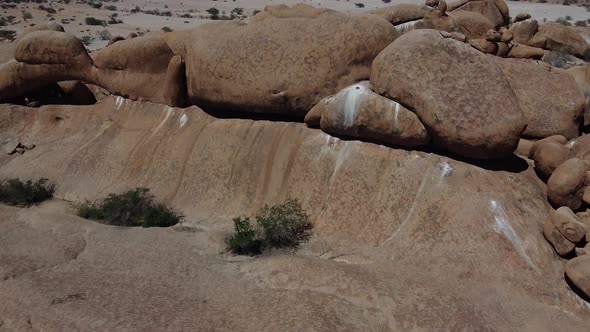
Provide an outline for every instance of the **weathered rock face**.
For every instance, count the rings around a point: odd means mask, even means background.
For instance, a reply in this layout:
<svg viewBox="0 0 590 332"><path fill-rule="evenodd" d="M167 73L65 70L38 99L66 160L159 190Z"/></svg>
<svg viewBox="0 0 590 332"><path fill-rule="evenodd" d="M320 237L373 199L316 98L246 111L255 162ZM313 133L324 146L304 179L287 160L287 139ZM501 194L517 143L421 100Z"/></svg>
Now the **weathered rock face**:
<svg viewBox="0 0 590 332"><path fill-rule="evenodd" d="M590 255L586 254L586 255L579 257L574 258L567 262L565 268L565 274L578 289L583 292L586 297L590 297Z"/></svg>
<svg viewBox="0 0 590 332"><path fill-rule="evenodd" d="M375 93L370 90L368 81L363 81L344 89L334 96L319 102L320 106L324 104L324 109L321 115L321 129L326 132L338 136L359 138L369 141L379 142L395 146L408 147L417 147L429 145L430 136L423 125L415 114L394 101L390 100Z"/></svg>
<svg viewBox="0 0 590 332"><path fill-rule="evenodd" d="M575 243L580 242L585 236L587 231L585 227L571 209L567 207L561 207L556 210L551 212L550 218L553 223L557 228L562 235L570 242Z"/></svg>
<svg viewBox="0 0 590 332"><path fill-rule="evenodd" d="M510 84L518 100L521 109L527 123L527 127L523 134L527 137L541 138L553 135L562 135L569 139L579 136L579 128L582 121L582 113L584 109L585 98L573 79L561 71L556 70L545 64L526 60L504 59L496 58L499 66Z"/></svg>
<svg viewBox="0 0 590 332"><path fill-rule="evenodd" d="M138 186L149 186L155 195L181 210L199 231L192 232L132 229L127 231L86 221L45 207L22 210L0 207L0 233L12 235L0 243L0 278L8 277L0 288L0 314L5 326L26 329L28 318L41 330L77 329L153 329L204 330L213 325L229 330L281 329L283 322L296 329L381 330L434 330L445 324L459 330L484 330L511 331L515 328L587 330L589 314L564 284L562 263L542 237L541 228L549 213L542 187L530 169L522 172L493 171L432 154L391 149L368 143L340 140L297 123L214 118L196 108L181 109L109 97L97 105L72 107L50 106L24 112L21 107L3 105L0 114L0 141L9 136L37 143L37 148L19 156L0 155L0 177L49 178L58 184L57 197L75 200L93 199ZM302 255L271 255L250 260L225 262L223 239L231 228L231 217L254 213L261 205L283 201L286 197L299 198L315 223L314 240ZM305 319L286 317L277 324L276 317L286 310L308 313ZM58 303L71 294L84 294L86 300ZM139 314L133 305L141 299L143 308ZM22 259L24 252L31 260Z"/></svg>
<svg viewBox="0 0 590 332"><path fill-rule="evenodd" d="M513 39L516 43L527 44L529 40L533 38L538 31L538 21L530 19L514 23L509 30L513 37Z"/></svg>
<svg viewBox="0 0 590 332"><path fill-rule="evenodd" d="M589 50L589 45L580 34L575 31L572 27L565 26L561 24L553 22L548 22L539 25L539 30L534 39L546 39L545 48L552 50L564 49L568 52L578 57L583 58L588 54L585 53Z"/></svg>
<svg viewBox="0 0 590 332"><path fill-rule="evenodd" d="M449 9L455 12L459 10L467 11L481 14L484 17L489 20L493 24L495 28L499 28L500 26L507 25L509 21L509 12L506 3L502 0L459 0L449 4Z"/></svg>
<svg viewBox="0 0 590 332"><path fill-rule="evenodd" d="M511 58L530 59L534 59L538 60L542 59L545 54L544 50L540 48L532 47L527 45L521 44L515 44L510 50L507 55L507 57Z"/></svg>
<svg viewBox="0 0 590 332"><path fill-rule="evenodd" d="M516 149L520 135L526 126L516 97L494 57L484 55L468 45L450 38L443 38L438 31L428 30L416 30L402 36L390 45L375 59L372 69L371 81L374 91L399 102L415 111L433 137L433 143L442 148L466 157L486 159L508 156ZM498 107L498 100L502 100L502 107ZM419 61L420 66L413 65Z"/></svg>
<svg viewBox="0 0 590 332"><path fill-rule="evenodd" d="M566 206L573 210L579 209L582 205L582 200L584 189L587 184L586 165L584 161L577 158L573 158L566 161L555 170L547 182L547 197L549 201L553 206L558 207Z"/></svg>
<svg viewBox="0 0 590 332"><path fill-rule="evenodd" d="M547 219L543 227L543 232L544 236L547 240L553 247L557 253L561 256L565 256L572 252L575 248L575 244L569 241L557 228L551 219Z"/></svg>
<svg viewBox="0 0 590 332"><path fill-rule="evenodd" d="M476 12L467 11L463 10L456 10L448 14L452 17L459 27L461 32L466 35L468 39L473 39L484 38L487 31L494 28L494 24L482 15Z"/></svg>
<svg viewBox="0 0 590 332"><path fill-rule="evenodd" d="M535 168L541 178L548 179L555 170L563 163L571 157L570 150L565 145L555 142L537 142L532 146L530 155L535 162Z"/></svg>
<svg viewBox="0 0 590 332"><path fill-rule="evenodd" d="M351 16L329 11L312 18L302 17L283 18L270 17L247 24L232 22L219 22L203 25L191 32L185 55L188 84L188 93L192 104L210 107L256 112L292 114L303 115L322 99L357 81L369 78L370 66L375 56L396 38L397 34L393 26L386 21L374 15L360 16Z"/></svg>
<svg viewBox="0 0 590 332"><path fill-rule="evenodd" d="M38 31L32 32L22 37L16 45L14 53L14 57L17 61L29 64L64 64L79 69L91 65L92 61L88 55L84 46L79 39L73 35L50 30Z"/></svg>

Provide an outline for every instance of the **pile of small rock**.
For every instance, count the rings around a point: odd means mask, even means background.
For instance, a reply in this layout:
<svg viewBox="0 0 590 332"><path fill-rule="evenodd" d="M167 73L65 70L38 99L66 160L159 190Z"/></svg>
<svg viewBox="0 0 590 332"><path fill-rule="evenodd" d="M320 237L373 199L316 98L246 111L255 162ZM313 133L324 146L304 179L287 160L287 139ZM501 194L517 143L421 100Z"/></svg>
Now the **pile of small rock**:
<svg viewBox="0 0 590 332"><path fill-rule="evenodd" d="M535 169L539 177L547 183L547 201L557 210L551 210L550 214L543 227L543 234L560 256L570 260L566 263L565 272L566 276L573 285L586 296L590 296L590 252L587 233L590 228L590 211L586 210L590 203L590 162L585 159L588 146L583 143L589 139L590 135L585 135L568 142L564 136L555 135L538 141L534 143L525 143L520 145L527 145L525 154L535 161Z"/></svg>

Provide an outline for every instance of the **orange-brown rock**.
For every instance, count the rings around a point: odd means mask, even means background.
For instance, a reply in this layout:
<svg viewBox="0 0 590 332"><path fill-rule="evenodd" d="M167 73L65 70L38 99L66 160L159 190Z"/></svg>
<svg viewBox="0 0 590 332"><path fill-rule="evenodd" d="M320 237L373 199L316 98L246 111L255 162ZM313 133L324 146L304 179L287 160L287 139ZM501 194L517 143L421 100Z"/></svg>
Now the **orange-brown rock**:
<svg viewBox="0 0 590 332"><path fill-rule="evenodd" d="M582 199L585 188L588 182L586 172L587 167L585 162L577 158L572 158L561 164L553 173L550 177L547 183L547 197L549 202L555 207L568 207L574 211L579 209L582 205Z"/></svg>
<svg viewBox="0 0 590 332"><path fill-rule="evenodd" d="M575 244L566 239L559 231L552 221L548 218L545 223L543 227L543 233L547 241L551 243L556 252L561 256L565 256L574 250Z"/></svg>
<svg viewBox="0 0 590 332"><path fill-rule="evenodd" d="M545 48L552 50L565 50L573 55L574 55L583 59L589 48L589 44L584 39L573 27L565 26L561 24L553 22L548 22L539 25L539 30L534 39L546 39Z"/></svg>
<svg viewBox="0 0 590 332"><path fill-rule="evenodd" d="M580 257L576 257L568 261L565 266L565 273L569 280L574 284L578 291L582 292L585 297L590 297L590 255L585 255Z"/></svg>
<svg viewBox="0 0 590 332"><path fill-rule="evenodd" d="M370 90L368 81L363 81L346 88L341 91L333 97L329 97L322 103L326 105L321 115L321 127L324 132L338 136L358 138L368 141L383 143L388 145L412 148L429 145L430 135L415 114L396 102L376 94Z"/></svg>
<svg viewBox="0 0 590 332"><path fill-rule="evenodd" d="M516 44L512 46L507 56L507 57L512 58L533 59L537 59L537 60L541 59L545 55L545 51L543 49L529 46L522 44Z"/></svg>
<svg viewBox="0 0 590 332"><path fill-rule="evenodd" d="M563 236L568 240L573 243L577 243L581 241L586 234L587 230L583 223L579 220L575 213L568 207L561 207L556 210L550 212L550 217L551 221L556 227Z"/></svg>
<svg viewBox="0 0 590 332"><path fill-rule="evenodd" d="M149 186L153 194L187 216L187 222L171 229L122 229L77 218L56 200L27 210L0 206L0 234L5 235L0 242L0 288L2 329L29 330L29 321L40 330L86 329L207 330L213 325L222 330L294 329L377 330L403 329L436 330L443 326L466 331L492 329L506 332L522 326L552 330L586 331L589 313L563 283L563 262L546 242L540 230L549 213L545 197L530 169L516 172L491 170L431 153L392 149L369 143L341 140L299 123L214 118L196 107L182 109L110 96L94 106L44 106L38 109L0 105L0 141L21 133L38 146L22 155L0 155L0 177L49 178L57 184L56 198L74 201L92 200L139 186ZM313 238L301 254L275 252L252 259L225 254L225 238L232 228L232 216L251 215L262 205L283 202L286 197L298 198L315 223ZM229 314L233 319L218 319ZM190 315L197 308L200 315ZM281 315L288 311L298 315Z"/></svg>
<svg viewBox="0 0 590 332"><path fill-rule="evenodd" d="M570 158L570 152L568 148L562 144L554 142L538 142L534 144L531 149L531 157L535 162L535 169L542 179L548 179L559 166Z"/></svg>
<svg viewBox="0 0 590 332"><path fill-rule="evenodd" d="M480 14L488 20L493 23L494 27L497 28L508 24L509 20L509 11L506 3L502 0L458 0L448 6L449 10L455 11L460 10L468 11Z"/></svg>
<svg viewBox="0 0 590 332"><path fill-rule="evenodd" d="M495 43L482 38L480 39L471 39L469 42L470 45L479 51L485 54L491 54L495 55L498 51L498 45Z"/></svg>
<svg viewBox="0 0 590 332"><path fill-rule="evenodd" d="M525 127L525 122L516 98L509 83L504 76L494 57L484 55L467 44L448 38L443 38L438 31L426 30L416 30L403 35L385 49L373 62L371 81L373 90L414 110L431 134L435 145L465 157L487 159L507 157L516 149L520 135ZM467 99L463 91L471 91ZM502 99L502 107L498 107L497 101ZM415 66L416 61L422 65Z"/></svg>
<svg viewBox="0 0 590 332"><path fill-rule="evenodd" d="M385 20L374 15L350 16L336 12L326 11L313 18L283 18L271 17L246 24L235 22L219 22L204 24L193 30L189 36L191 42L186 44L186 66L190 103L206 107L253 112L293 114L304 115L322 99L360 80L369 79L371 60L397 37L396 29ZM304 35L305 43L301 42Z"/></svg>
<svg viewBox="0 0 590 332"><path fill-rule="evenodd" d="M451 18L455 21L459 28L459 33L460 32L467 36L468 40L472 39L485 38L486 32L490 30L495 28L494 24L485 17L479 13L460 9L448 13Z"/></svg>
<svg viewBox="0 0 590 332"><path fill-rule="evenodd" d="M517 98L521 109L527 123L527 127L523 134L527 137L542 138L553 135L562 135L569 139L579 136L579 128L582 121L582 113L584 109L584 96L572 78L561 71L557 70L546 64L527 60L507 59L496 58L499 66L502 70ZM511 53L517 48L523 45L518 45L512 48Z"/></svg>
<svg viewBox="0 0 590 332"><path fill-rule="evenodd" d="M523 44L527 44L537 33L539 29L538 21L532 19L529 19L517 22L516 22L511 26L509 30L512 36L515 43Z"/></svg>

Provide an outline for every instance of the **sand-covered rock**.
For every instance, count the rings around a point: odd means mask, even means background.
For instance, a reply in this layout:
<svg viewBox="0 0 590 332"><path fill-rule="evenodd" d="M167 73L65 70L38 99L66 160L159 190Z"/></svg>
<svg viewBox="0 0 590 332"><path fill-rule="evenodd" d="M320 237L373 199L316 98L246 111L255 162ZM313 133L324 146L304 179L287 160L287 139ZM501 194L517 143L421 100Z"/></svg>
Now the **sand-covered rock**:
<svg viewBox="0 0 590 332"><path fill-rule="evenodd" d="M426 30L416 30L402 36L386 48L374 61L372 70L371 81L373 89L379 93L413 109L431 134L435 145L463 156L472 158L491 159L509 156L517 147L520 135L525 127L525 121L522 115L518 101L500 67L493 57L487 56L467 45L451 38L443 38L438 31ZM501 108L497 102L502 99Z"/></svg>

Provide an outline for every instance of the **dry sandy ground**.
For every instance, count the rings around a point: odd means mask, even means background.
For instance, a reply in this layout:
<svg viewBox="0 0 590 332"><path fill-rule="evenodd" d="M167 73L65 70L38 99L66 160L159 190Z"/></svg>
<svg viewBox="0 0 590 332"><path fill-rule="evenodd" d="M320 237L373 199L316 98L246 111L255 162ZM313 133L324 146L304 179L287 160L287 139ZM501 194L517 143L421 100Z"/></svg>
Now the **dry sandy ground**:
<svg viewBox="0 0 590 332"><path fill-rule="evenodd" d="M330 8L345 12L356 13L393 4L404 3L422 3L422 0L393 0L387 5L381 0L281 0L277 1L269 0L225 0L221 1L201 0L165 0L151 1L124 0L117 2L104 2L102 9L96 9L86 4L68 4L52 3L43 5L52 7L59 12L52 15L56 22L62 24L67 31L80 37L87 36L95 38L88 48L93 49L104 47L108 41L99 38L98 31L108 30L112 36L118 35L125 36L131 32L157 31L165 27L173 29L186 29L207 22L208 14L206 10L213 7L218 9L221 15L230 15L235 8L242 8L245 19L251 16L255 10L261 10L266 5L306 3L312 5ZM522 12L528 12L534 17L540 20L546 19L551 21L560 17L571 16L573 21L590 19L590 13L581 7L518 2L508 1L513 16ZM38 9L38 4L20 4L14 9L2 9L2 16L15 16L18 23L3 28L21 32L32 24L38 25L50 19L46 12ZM85 17L94 17L106 21L112 13L117 13L119 18L123 20L122 24L109 25L106 27L85 25ZM129 12L137 6L144 11L150 10L171 11L171 17ZM33 15L33 19L25 21L22 18L22 11L28 11ZM117 11L111 11L104 8L110 5L117 6ZM178 16L189 14L192 18L183 18ZM69 23L62 23L62 19L73 20ZM359 8L356 3L362 3L365 7Z"/></svg>

